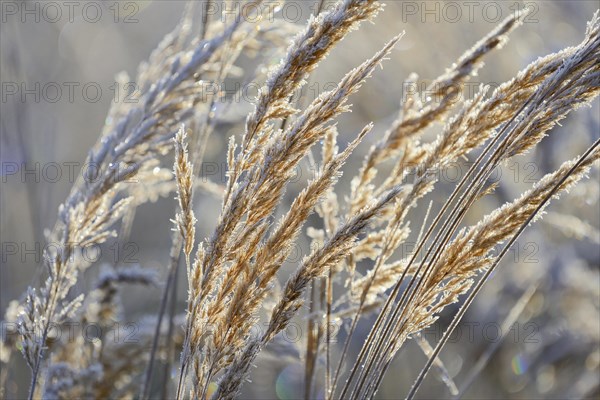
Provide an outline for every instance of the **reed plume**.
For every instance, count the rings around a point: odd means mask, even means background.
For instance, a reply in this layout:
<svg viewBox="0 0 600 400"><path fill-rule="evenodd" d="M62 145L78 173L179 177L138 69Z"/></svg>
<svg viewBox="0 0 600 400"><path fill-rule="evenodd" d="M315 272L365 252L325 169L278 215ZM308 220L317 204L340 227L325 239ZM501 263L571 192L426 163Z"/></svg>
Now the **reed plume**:
<svg viewBox="0 0 600 400"><path fill-rule="evenodd" d="M314 99L295 100L315 70L348 35L367 21L374 21L384 6L377 0L340 0L328 10L321 1L302 29L280 20L270 21L260 0L244 2L233 18L208 16L216 2L204 1L201 26L197 26L197 4L189 2L178 25L137 69L138 103L115 103L108 112L106 124L85 162L96 167L76 182L59 210L57 223L46 238L57 246L45 247L43 264L48 278L37 288L29 287L22 302L12 302L4 318L20 333L20 340L2 338L0 363L9 364L11 350L19 346L32 373L29 398L150 398L158 385L164 398L230 399L240 396L253 367L265 353L275 353L282 333L297 320L309 329L302 347L292 345L297 362L303 362L305 399L322 390L326 399L375 398L392 363L408 340L415 339L428 359L406 397L413 398L433 365L453 395L459 395L483 368L479 363L460 390L438 355L470 305L525 228L541 218L549 203L588 175L600 157L600 142L596 140L577 158L567 161L509 200L482 213L480 206L503 189L503 183L491 180L493 171L536 149L571 112L594 101L600 92L600 24L597 12L590 21L581 43L539 58L495 88L481 84L470 98L462 97L465 84L484 67L483 59L493 51L501 51L512 32L523 24L530 10L514 13L474 45L422 91L406 95L382 137L376 137L373 122L342 133L337 119L351 110L350 100L391 54L404 33L394 36L371 56ZM145 266L104 265L91 290L78 293L83 272L91 265L81 254L87 248L130 236L137 206L169 196L176 199L169 251L165 251L165 281ZM93 323L106 329L124 321L124 284L161 289L159 310L141 322L138 343L110 342L104 332L93 345L80 338L70 341L50 335L50 330L67 331L69 323ZM250 78L262 82L250 111L222 92L226 82L251 74L238 65L245 56L255 56L260 66ZM202 168L214 135L228 144L224 154L227 178L223 183L202 179ZM565 233L598 242L598 227L578 216L552 212L547 221ZM438 172L473 158L473 162L440 203L428 197L443 185ZM453 312L452 321L439 342L430 344L422 334L447 312ZM221 112L242 109L239 131L226 138L221 132ZM185 307L177 303L178 266L182 255L186 270L187 292ZM526 292L506 321L514 321L541 287L537 283ZM214 221L197 200L206 195L221 202ZM295 170L305 162L316 169L304 184L293 183ZM293 251L305 238L314 244L300 261L289 262ZM372 142L354 175L347 163L361 152L365 141ZM345 329L344 342L336 352L332 322ZM360 338L360 325L371 314L375 319L366 337ZM397 258L398 250L417 236L414 250ZM176 379L169 375L176 352L180 354ZM413 210L428 200L424 218L418 219ZM158 362L163 362L167 372L154 384ZM198 239L203 226L215 226L209 238ZM270 64L264 53L272 46L278 61ZM256 21L247 19L247 9L259 9ZM419 76L410 73L404 85L415 85ZM208 81L220 89L208 94L204 90ZM350 171L348 192L339 184ZM124 72L116 78L121 84L130 80ZM263 321L266 329L257 333L254 328ZM286 191L295 195L286 205ZM351 351L359 343L358 355Z"/></svg>

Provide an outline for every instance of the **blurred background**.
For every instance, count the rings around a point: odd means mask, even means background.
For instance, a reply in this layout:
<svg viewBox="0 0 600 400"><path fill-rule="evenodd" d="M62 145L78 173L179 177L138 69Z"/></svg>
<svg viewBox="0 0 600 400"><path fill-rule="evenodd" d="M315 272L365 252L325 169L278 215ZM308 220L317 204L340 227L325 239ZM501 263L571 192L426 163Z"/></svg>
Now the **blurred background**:
<svg viewBox="0 0 600 400"><path fill-rule="evenodd" d="M184 9L185 1L137 1L15 2L2 0L0 47L2 184L0 204L2 254L0 269L0 312L4 313L11 300L20 299L27 286L40 284L44 230L55 225L57 210L80 171L88 151L100 134L110 105L121 90L132 90L115 84L115 76L122 70L135 78L137 65L147 58L160 39L176 25ZM531 398L592 398L598 395L600 355L600 256L598 168L588 179L549 207L547 217L533 226L521 237L464 319L459 332L440 355L458 388L469 382L472 369L480 358L488 360L463 396L470 399ZM348 71L379 50L387 40L402 31L407 32L388 59L352 98L352 111L339 118L340 148L353 139L365 124L373 120L375 127L344 167L345 176L336 187L339 200L349 193L349 179L358 171L362 157L395 118L406 89L401 85L411 72L418 73L423 88L508 15L529 6L532 11L503 48L485 57L485 67L465 88L464 96L472 97L480 83L495 86L509 79L536 58L581 42L587 22L599 6L599 1L391 1L374 21L351 33L313 73L303 93L307 100L330 88ZM498 192L478 204L466 220L470 225L483 215L516 196L566 160L575 157L600 136L600 113L597 99L591 107L575 111L532 152L501 169L502 183ZM174 195L139 207L128 243L108 243L101 259L86 271L75 290L88 290L102 263L126 259L164 274L170 243L170 229L175 207ZM302 395L302 363L284 364L265 355L245 389L243 398L296 399ZM224 116L208 145L206 178L222 185L225 181L224 169L209 169L209 165L222 165L229 135L241 135L245 116L251 109L251 91ZM427 361L422 351L412 341L405 346L388 372L377 398L398 398L404 395L419 371L413 365ZM128 321L157 312L161 289L130 287L124 299ZM213 231L221 200L210 194L201 192L196 196L197 238L208 237ZM7 375L6 398L22 398L27 391L29 372L20 355L15 355ZM275 16L301 28L315 1L289 1ZM450 392L438 373L432 372L419 393L420 398L450 398ZM457 181L449 177L426 199L439 208ZM298 178L288 189L284 203L289 204L311 175L307 169L300 169ZM450 320L443 318L423 336L436 343ZM524 306L506 332L505 321L525 293ZM184 274L180 274L178 308L183 311L186 297ZM290 272L308 248L307 239L289 265ZM426 206L411 215L412 226L420 226ZM366 335L372 320L366 319L358 328ZM301 334L294 346L301 354L303 347ZM439 125L424 137L430 141L439 130ZM457 308L449 307L446 313L450 319ZM279 59L261 60L272 65ZM573 214L577 221L565 219Z"/></svg>

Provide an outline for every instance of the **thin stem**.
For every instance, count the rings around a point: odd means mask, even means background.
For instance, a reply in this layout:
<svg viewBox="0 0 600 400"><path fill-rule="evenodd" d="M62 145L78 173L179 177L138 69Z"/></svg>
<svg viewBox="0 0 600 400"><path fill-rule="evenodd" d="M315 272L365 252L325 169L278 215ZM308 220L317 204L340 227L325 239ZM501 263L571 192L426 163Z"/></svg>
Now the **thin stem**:
<svg viewBox="0 0 600 400"><path fill-rule="evenodd" d="M479 358L467 375L455 399L460 399L468 389L482 370L486 366L493 355L503 342L513 325L518 319L537 290L540 282L540 278L536 278L538 279L532 283L513 307L505 319L501 326L501 331L502 333L499 339L493 342Z"/></svg>
<svg viewBox="0 0 600 400"><path fill-rule="evenodd" d="M30 386L30 390L28 398L29 400L33 400L34 393L37 385L37 380L39 373L39 369L41 361L43 354L43 348L45 344L47 336L49 324L46 324L42 336L41 341L40 348L33 373L32 372L32 377Z"/></svg>
<svg viewBox="0 0 600 400"><path fill-rule="evenodd" d="M208 12L210 7L212 3L212 0L204 0L204 7L202 11L202 22L200 36L200 40L202 40L205 38L208 25L209 21L209 17Z"/></svg>
<svg viewBox="0 0 600 400"><path fill-rule="evenodd" d="M150 356L140 396L140 399L144 400L148 398L149 394L150 382L152 380L154 361L158 347L158 343L160 336L160 329L162 324L162 320L165 312L169 297L170 290L175 279L177 269L179 262L183 240L181 234L176 231L173 235L171 250L171 257L168 272L168 277L164 288L155 329Z"/></svg>
<svg viewBox="0 0 600 400"><path fill-rule="evenodd" d="M187 369L187 355L183 362L182 363L180 372L178 380L178 385L176 395L176 399L179 400L181 399L181 397L183 389L184 377L186 373Z"/></svg>
<svg viewBox="0 0 600 400"><path fill-rule="evenodd" d="M331 331L330 332L331 318L333 290L332 286L333 278L333 269L334 268L330 267L327 279L327 294L326 317L326 365L325 388L325 393L329 394L331 390L330 381L330 353Z"/></svg>
<svg viewBox="0 0 600 400"><path fill-rule="evenodd" d="M307 337L305 361L305 391L304 396L305 400L310 399L311 395L312 380L315 363L314 351L313 349L315 342L319 343L313 336L315 335L314 330L314 318L310 315L307 321ZM314 299L315 293L315 281L311 281L311 287L309 297L309 314L311 315L314 313L315 303Z"/></svg>
<svg viewBox="0 0 600 400"><path fill-rule="evenodd" d="M167 353L166 359L165 372L163 380L162 391L162 398L166 400L168 392L169 379L172 361L174 347L172 343L173 332L174 324L174 319L176 311L177 299L177 290L178 282L179 268L176 268L173 283L173 288L171 291L171 305L169 313L169 319L168 330L166 339Z"/></svg>

